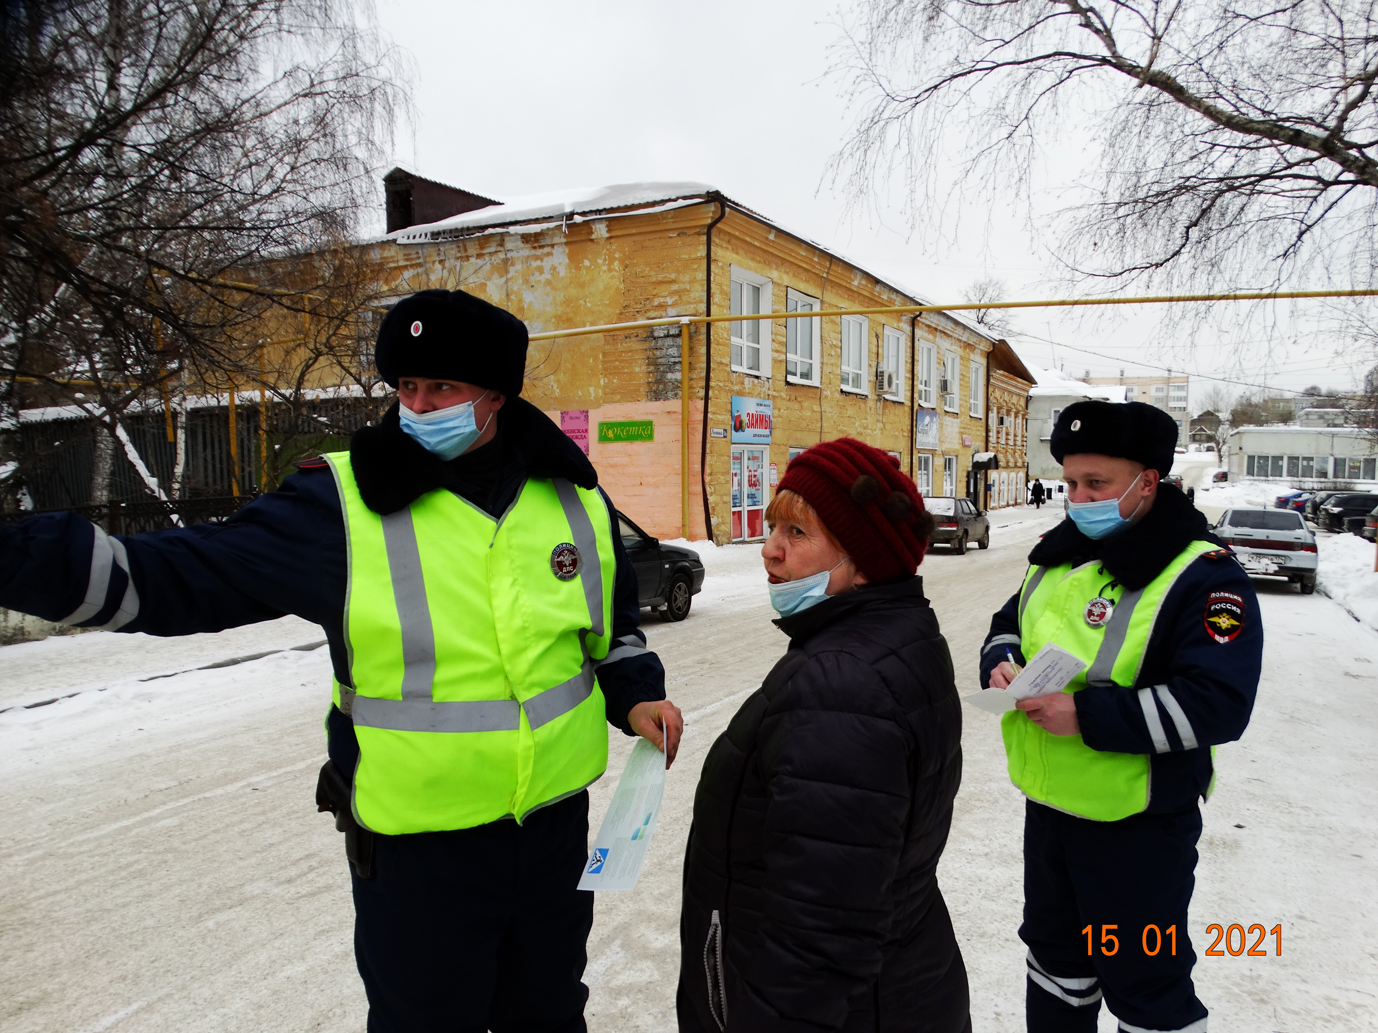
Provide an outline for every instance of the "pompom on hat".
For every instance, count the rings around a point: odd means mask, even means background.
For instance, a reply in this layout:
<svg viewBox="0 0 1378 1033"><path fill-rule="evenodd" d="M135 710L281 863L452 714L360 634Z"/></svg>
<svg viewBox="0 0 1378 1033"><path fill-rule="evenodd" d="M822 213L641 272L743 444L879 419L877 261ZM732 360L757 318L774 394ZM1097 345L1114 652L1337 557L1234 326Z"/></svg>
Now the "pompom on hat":
<svg viewBox="0 0 1378 1033"><path fill-rule="evenodd" d="M833 537L871 584L895 583L913 576L927 549L931 519L926 516L923 501L913 481L900 470L897 458L855 439L845 437L812 446L791 461L777 490L794 492L808 502Z"/></svg>
<svg viewBox="0 0 1378 1033"><path fill-rule="evenodd" d="M384 317L376 341L375 362L380 377L394 389L403 376L459 381L498 391L512 398L521 394L529 336L525 324L511 313L465 292L434 289L418 292L398 302Z"/></svg>

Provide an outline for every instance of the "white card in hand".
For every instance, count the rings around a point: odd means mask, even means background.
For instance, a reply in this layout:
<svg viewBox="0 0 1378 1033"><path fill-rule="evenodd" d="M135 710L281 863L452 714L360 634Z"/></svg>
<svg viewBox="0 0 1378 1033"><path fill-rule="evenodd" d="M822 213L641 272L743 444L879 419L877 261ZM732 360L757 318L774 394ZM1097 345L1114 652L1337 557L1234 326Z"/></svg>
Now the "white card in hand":
<svg viewBox="0 0 1378 1033"><path fill-rule="evenodd" d="M1006 689L987 689L964 697L964 701L982 710L998 714L1014 710L1016 702L1023 699L1039 698L1061 691L1088 666L1070 653L1050 642L1044 645Z"/></svg>
<svg viewBox="0 0 1378 1033"><path fill-rule="evenodd" d="M634 888L644 862L661 805L666 769L666 756L647 739L638 738L620 778L607 812L595 838L594 845L577 888L581 890L630 890Z"/></svg>

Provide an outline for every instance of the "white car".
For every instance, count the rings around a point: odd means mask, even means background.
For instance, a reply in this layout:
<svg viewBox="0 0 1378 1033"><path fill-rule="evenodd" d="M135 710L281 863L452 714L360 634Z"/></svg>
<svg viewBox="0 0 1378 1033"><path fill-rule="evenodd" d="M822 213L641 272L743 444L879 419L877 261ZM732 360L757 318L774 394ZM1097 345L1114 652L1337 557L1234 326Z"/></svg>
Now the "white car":
<svg viewBox="0 0 1378 1033"><path fill-rule="evenodd" d="M1291 582L1299 585L1302 594L1311 594L1315 590L1318 555L1315 535L1306 526L1300 514L1291 509L1228 509L1214 526L1216 535L1231 546L1241 564L1250 574L1285 577Z"/></svg>

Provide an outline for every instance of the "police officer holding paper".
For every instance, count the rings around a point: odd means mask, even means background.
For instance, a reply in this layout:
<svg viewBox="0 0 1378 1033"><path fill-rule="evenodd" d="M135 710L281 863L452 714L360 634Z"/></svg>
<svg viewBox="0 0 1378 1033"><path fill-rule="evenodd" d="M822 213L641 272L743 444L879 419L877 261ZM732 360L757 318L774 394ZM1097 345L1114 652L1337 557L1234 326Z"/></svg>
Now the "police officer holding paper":
<svg viewBox="0 0 1378 1033"><path fill-rule="evenodd" d="M521 397L528 332L512 314L464 293L431 290L403 299L384 318L375 351L378 371L399 397L379 425L358 430L348 450L316 459L227 521L130 537L109 536L75 514L41 515L0 530L0 605L78 626L166 635L208 632L296 613L325 627L334 670L333 701L327 720L329 761L321 772L317 802L345 832L356 908L355 957L369 997L369 1031L582 1031L587 990L581 983L594 894L576 890L587 852L588 786L605 771L609 722L674 754L683 728L679 710L664 698L664 670L638 630L638 595L610 503L586 457L547 417Z"/></svg>
<svg viewBox="0 0 1378 1033"><path fill-rule="evenodd" d="M1197 798L1208 797L1214 781L1214 746L1241 737L1250 717L1260 674L1263 634L1251 581L1177 487L1160 483L1172 465L1178 427L1168 414L1147 404L1084 401L1063 409L1050 440L1069 492L1069 516L1035 545L1023 586L993 618L980 660L981 684L1004 689L1017 673L1008 656L1021 664L1052 642L1088 665L1061 693L1021 702L1001 719L1010 778L1026 796L1024 906L1020 937L1028 944L1027 1020L1030 1033L1094 1033L1102 996L1126 1033L1205 1031L1207 1010L1195 994L1191 976L1194 959L1187 919L1202 824Z"/></svg>

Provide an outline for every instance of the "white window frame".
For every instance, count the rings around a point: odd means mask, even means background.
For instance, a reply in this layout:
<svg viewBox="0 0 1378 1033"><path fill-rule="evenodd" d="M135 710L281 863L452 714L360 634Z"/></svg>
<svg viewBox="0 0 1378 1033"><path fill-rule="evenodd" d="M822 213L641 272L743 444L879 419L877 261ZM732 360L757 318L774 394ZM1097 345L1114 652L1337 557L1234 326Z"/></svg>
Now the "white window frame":
<svg viewBox="0 0 1378 1033"><path fill-rule="evenodd" d="M921 495L928 498L933 492L933 455L928 453L917 453L915 467L915 483Z"/></svg>
<svg viewBox="0 0 1378 1033"><path fill-rule="evenodd" d="M820 358L821 318L792 318L786 320L786 382L808 386L820 386ZM792 288L786 288L786 312L820 311L820 299L809 296ZM811 340L811 357L806 360L798 359L797 354L800 329L807 325ZM810 364L812 376L808 377L789 373L790 362L794 362L797 370L805 360Z"/></svg>
<svg viewBox="0 0 1378 1033"><path fill-rule="evenodd" d="M948 391L943 394L943 407L946 412L959 413L960 382L960 355L954 352L943 355L943 379L948 380Z"/></svg>
<svg viewBox="0 0 1378 1033"><path fill-rule="evenodd" d="M841 354L840 359L841 387L844 392L866 396L870 394L868 342L869 322L865 316L843 315L841 319ZM858 338L860 359L860 366L849 366L847 360L849 327ZM859 385L851 382L854 378L859 380Z"/></svg>
<svg viewBox="0 0 1378 1033"><path fill-rule="evenodd" d="M943 460L943 496L957 497L957 455L944 455Z"/></svg>
<svg viewBox="0 0 1378 1033"><path fill-rule="evenodd" d="M884 324L882 330L881 351L879 364L881 369L890 369L895 373L896 392L882 396L888 400L903 402L905 397L903 372L904 363L905 335L901 330Z"/></svg>
<svg viewBox="0 0 1378 1033"><path fill-rule="evenodd" d="M759 369L734 361L730 363L732 371L767 379L771 377L772 335L772 320L729 322L732 353L740 349L744 361L747 348L758 348ZM735 264L730 266L731 289L744 284L760 288L760 313L772 312L772 280ZM759 328L757 343L753 343L742 336L744 328L753 323ZM743 314L732 312L730 303L729 314Z"/></svg>
<svg viewBox="0 0 1378 1033"><path fill-rule="evenodd" d="M916 374L917 380L916 389L917 403L924 408L937 409L937 377L936 344L928 341L920 341L917 346L917 355Z"/></svg>
<svg viewBox="0 0 1378 1033"><path fill-rule="evenodd" d="M984 381L984 364L974 359L969 361L969 415L973 418L979 418L983 417L984 405L983 389Z"/></svg>

